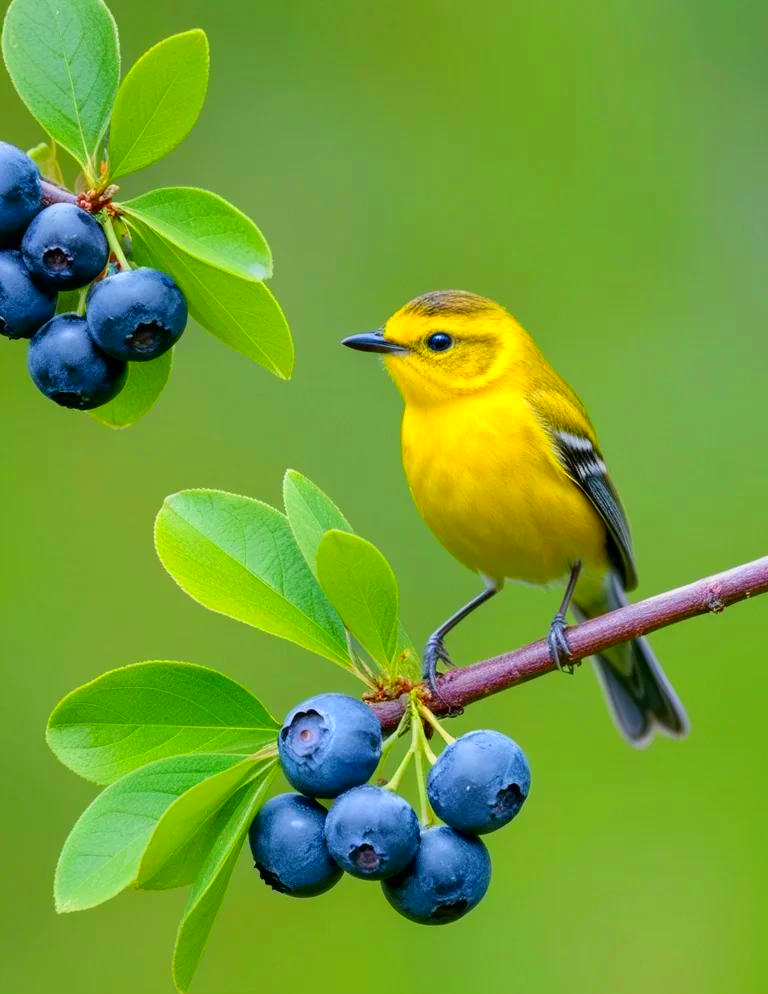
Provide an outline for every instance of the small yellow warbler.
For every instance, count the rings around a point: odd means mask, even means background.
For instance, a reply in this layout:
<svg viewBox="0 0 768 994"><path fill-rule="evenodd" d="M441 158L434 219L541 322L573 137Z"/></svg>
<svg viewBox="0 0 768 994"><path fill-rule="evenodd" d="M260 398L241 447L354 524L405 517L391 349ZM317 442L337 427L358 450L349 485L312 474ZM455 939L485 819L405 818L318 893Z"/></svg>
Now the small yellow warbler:
<svg viewBox="0 0 768 994"><path fill-rule="evenodd" d="M637 582L628 523L598 447L595 433L581 400L551 367L528 334L504 308L489 299L464 291L435 291L416 298L393 315L382 330L345 338L343 345L384 355L388 370L403 396L402 451L405 470L418 511L447 551L483 578L484 590L442 624L428 640L424 655L424 675L434 689L438 662L451 663L443 639L452 628L501 589L506 578L541 585L565 581L567 592L547 634L550 651L558 667L572 670L564 618L571 604L579 617L592 617L621 606ZM677 738L687 733L687 716L644 638L609 649L596 658L597 671L619 728L634 745L646 745L656 729Z"/></svg>

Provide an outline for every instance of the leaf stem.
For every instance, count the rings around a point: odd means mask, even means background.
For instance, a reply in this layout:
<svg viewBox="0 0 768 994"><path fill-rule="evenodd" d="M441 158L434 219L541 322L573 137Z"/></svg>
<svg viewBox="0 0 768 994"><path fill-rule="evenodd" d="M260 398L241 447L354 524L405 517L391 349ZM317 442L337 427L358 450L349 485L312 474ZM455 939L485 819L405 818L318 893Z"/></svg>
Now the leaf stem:
<svg viewBox="0 0 768 994"><path fill-rule="evenodd" d="M103 222L103 226L110 249L116 260L119 268L122 270L130 270L131 267L124 253L118 237L111 217L106 215Z"/></svg>

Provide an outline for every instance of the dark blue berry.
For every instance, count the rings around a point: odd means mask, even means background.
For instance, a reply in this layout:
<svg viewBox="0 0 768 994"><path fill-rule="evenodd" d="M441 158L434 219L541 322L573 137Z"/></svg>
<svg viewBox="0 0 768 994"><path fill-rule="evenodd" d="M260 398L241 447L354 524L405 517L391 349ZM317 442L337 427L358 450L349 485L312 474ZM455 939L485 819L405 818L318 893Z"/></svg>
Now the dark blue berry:
<svg viewBox="0 0 768 994"><path fill-rule="evenodd" d="M444 750L431 770L428 779L428 794L431 805L440 818L453 828L466 833L481 834L493 831L505 825L517 815L529 792L531 779L528 763L522 750L513 740L498 732L489 730L477 730L462 736Z"/></svg>
<svg viewBox="0 0 768 994"><path fill-rule="evenodd" d="M169 350L180 338L185 328L188 315L187 304L181 291L171 277L164 273L150 268L121 271L97 283L90 291L87 303L87 318L91 335L103 350L117 358L129 360L151 360Z"/></svg>
<svg viewBox="0 0 768 994"><path fill-rule="evenodd" d="M29 338L46 322L53 316L56 306L57 295L38 286L33 280L25 266L20 252L11 250L0 251L0 334L10 338Z"/></svg>
<svg viewBox="0 0 768 994"><path fill-rule="evenodd" d="M300 897L315 896L328 890L340 879L342 872L329 854L324 837L326 810L315 801L302 795L285 793L272 798L265 804L252 823L249 835L251 849L256 867L265 883L278 892Z"/></svg>
<svg viewBox="0 0 768 994"><path fill-rule="evenodd" d="M34 382L43 393L61 406L83 410L95 408L114 398L123 387L127 373L127 365L103 353L90 338L85 320L75 314L63 314L53 318L35 334L30 344L28 359L29 372Z"/></svg>
<svg viewBox="0 0 768 994"><path fill-rule="evenodd" d="M367 781L377 766L381 754L382 740L380 724L370 708L355 698L335 693L325 693L306 700L293 709L286 718L278 737L279 754L285 776L296 789L312 797L332 798Z"/></svg>
<svg viewBox="0 0 768 994"><path fill-rule="evenodd" d="M414 858L420 842L420 826L414 810L405 799L391 791L376 786L364 785L345 792L334 803L327 817L325 831L329 851L338 864L351 875L365 879L382 880L403 870Z"/></svg>
<svg viewBox="0 0 768 994"><path fill-rule="evenodd" d="M37 215L27 229L22 241L22 251L26 266L40 284L54 290L69 290L84 287L103 271L107 263L109 252L105 234L100 224L89 214L76 205L68 203L56 203L46 208Z"/></svg>
<svg viewBox="0 0 768 994"><path fill-rule="evenodd" d="M39 173L35 163L18 148L5 142L0 142L0 244L17 246L25 228L42 208L42 191Z"/></svg>
<svg viewBox="0 0 768 994"><path fill-rule="evenodd" d="M483 843L476 837L463 835L448 827L441 826L424 830L416 857L412 864L400 874L383 882L382 887L387 900L399 913L415 922L432 925L445 924L457 920L474 908L486 893L490 881L491 869L490 857Z"/></svg>

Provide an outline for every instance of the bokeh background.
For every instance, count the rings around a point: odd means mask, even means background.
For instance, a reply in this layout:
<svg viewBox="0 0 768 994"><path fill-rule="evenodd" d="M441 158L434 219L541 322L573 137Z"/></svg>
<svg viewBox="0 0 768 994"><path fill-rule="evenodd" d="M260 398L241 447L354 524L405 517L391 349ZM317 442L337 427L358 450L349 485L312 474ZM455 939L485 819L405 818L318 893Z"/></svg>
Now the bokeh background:
<svg viewBox="0 0 768 994"><path fill-rule="evenodd" d="M217 666L259 693L278 716L311 691L355 688L332 664L196 606L165 576L152 550L152 520L166 493L207 485L278 502L284 467L298 467L336 497L358 530L385 550L401 579L404 621L417 641L476 589L476 580L439 549L410 504L398 457L399 398L376 361L338 348L341 335L375 326L405 300L430 288L464 287L498 298L516 313L589 405L633 524L644 596L766 552L766 343L768 239L765 43L768 9L761 0L587 0L540 3L314 0L252 5L239 0L114 0L126 65L165 34L202 25L212 42L212 83L200 126L167 161L125 182L125 194L164 184L204 185L232 199L259 222L276 253L274 286L295 332L298 361L293 382L282 384L193 327L178 350L173 380L154 413L120 434L46 402L26 379L24 345L0 341L2 598L3 990L35 994L55 988L82 994L172 991L168 959L185 894L127 894L92 912L57 918L50 887L59 845L94 789L58 765L43 743L46 716L62 694L113 666L157 657ZM765 760L767 598L660 632L652 640L690 711L694 731L686 744L663 741L637 754L615 734L589 666L572 679L552 676L472 707L455 727L496 727L520 739L533 763L534 790L521 820L489 841L495 868L489 898L468 920L445 929L419 929L394 915L374 887L347 880L319 901L293 902L265 890L243 857L195 983L196 994L229 994L297 985L331 991L414 994L435 985L446 994L474 991L757 994L768 986ZM452 638L455 658L472 661L542 635L559 594L511 587ZM41 136L1 75L2 137L29 147Z"/></svg>

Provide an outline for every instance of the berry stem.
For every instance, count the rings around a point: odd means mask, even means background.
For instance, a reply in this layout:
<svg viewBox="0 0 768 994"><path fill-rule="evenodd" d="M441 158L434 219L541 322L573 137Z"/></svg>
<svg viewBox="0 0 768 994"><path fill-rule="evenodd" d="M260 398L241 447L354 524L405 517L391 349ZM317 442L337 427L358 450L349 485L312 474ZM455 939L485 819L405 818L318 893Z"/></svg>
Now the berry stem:
<svg viewBox="0 0 768 994"><path fill-rule="evenodd" d="M78 304L76 312L79 316L83 317L86 312L86 303L89 286L82 288L79 294L78 300Z"/></svg>
<svg viewBox="0 0 768 994"><path fill-rule="evenodd" d="M441 736L447 745L452 744L457 740L447 732L435 716L424 704L420 703L418 706L419 713L424 720ZM433 758L432 762L436 761Z"/></svg>
<svg viewBox="0 0 768 994"><path fill-rule="evenodd" d="M415 766L417 786L419 801L419 815L422 825L428 826L432 824L432 815L427 796L426 785L424 770L424 758L423 753L420 749L415 756Z"/></svg>
<svg viewBox="0 0 768 994"><path fill-rule="evenodd" d="M404 757L394 774L384 788L393 791L397 791L404 775L414 756L414 750L410 746Z"/></svg>
<svg viewBox="0 0 768 994"><path fill-rule="evenodd" d="M106 215L103 222L103 226L111 252L121 270L129 270L131 267L124 253L118 237L111 217Z"/></svg>

